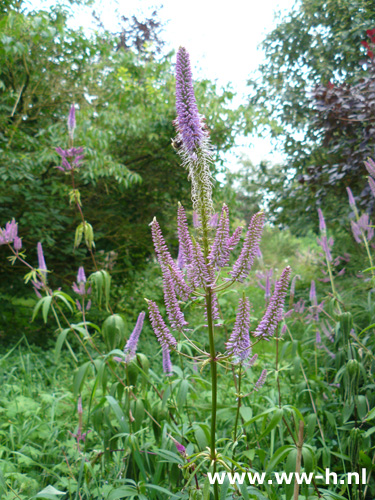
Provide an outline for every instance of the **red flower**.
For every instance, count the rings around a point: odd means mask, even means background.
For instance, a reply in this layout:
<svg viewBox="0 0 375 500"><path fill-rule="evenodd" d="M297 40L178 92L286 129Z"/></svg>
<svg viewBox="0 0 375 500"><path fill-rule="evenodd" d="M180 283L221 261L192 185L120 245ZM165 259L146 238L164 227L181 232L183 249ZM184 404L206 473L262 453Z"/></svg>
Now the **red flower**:
<svg viewBox="0 0 375 500"><path fill-rule="evenodd" d="M370 50L367 51L367 56L372 59L374 58L374 52Z"/></svg>
<svg viewBox="0 0 375 500"><path fill-rule="evenodd" d="M361 44L368 49L369 49L369 45L368 42L364 41L361 41Z"/></svg>
<svg viewBox="0 0 375 500"><path fill-rule="evenodd" d="M371 30L367 30L366 33L369 37L373 37L375 34L375 28Z"/></svg>

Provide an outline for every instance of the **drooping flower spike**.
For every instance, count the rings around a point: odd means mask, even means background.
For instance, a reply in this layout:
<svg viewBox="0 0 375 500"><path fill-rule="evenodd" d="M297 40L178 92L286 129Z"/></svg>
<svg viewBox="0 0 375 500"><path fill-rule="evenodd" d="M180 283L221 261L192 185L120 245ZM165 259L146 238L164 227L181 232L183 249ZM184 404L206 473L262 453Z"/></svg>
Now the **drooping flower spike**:
<svg viewBox="0 0 375 500"><path fill-rule="evenodd" d="M171 256L166 244L159 225L155 217L151 224L151 230L156 254L164 277L170 276L172 280L176 292L183 300L187 300L192 291L190 287L186 283L183 275L181 271L174 260Z"/></svg>
<svg viewBox="0 0 375 500"><path fill-rule="evenodd" d="M148 306L150 321L153 328L155 334L158 340L162 347L166 346L169 348L177 348L177 341L170 332L161 315L156 303L150 300L147 301Z"/></svg>

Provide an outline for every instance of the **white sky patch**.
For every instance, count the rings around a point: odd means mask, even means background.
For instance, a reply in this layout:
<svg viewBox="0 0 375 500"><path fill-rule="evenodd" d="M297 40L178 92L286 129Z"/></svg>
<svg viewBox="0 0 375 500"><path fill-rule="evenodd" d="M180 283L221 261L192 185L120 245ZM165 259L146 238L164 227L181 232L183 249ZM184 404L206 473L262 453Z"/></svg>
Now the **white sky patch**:
<svg viewBox="0 0 375 500"><path fill-rule="evenodd" d="M246 101L247 90L246 83L249 78L254 76L256 70L264 59L264 55L258 47L265 37L276 26L275 13L279 11L284 15L292 10L297 0L260 0L256 2L249 0L228 0L220 2L216 0L166 0L158 2L151 0L97 0L91 8L75 7L76 14L70 25L75 28L81 26L87 29L94 29L96 24L92 22L91 12L95 10L102 20L105 27L114 32L119 31L118 21L121 15L129 18L134 14L141 20L146 15L150 16L153 10L158 10L160 19L165 27L161 37L166 42L165 51L177 50L180 45L185 46L190 55L194 79L205 78L215 81L221 87L231 83L232 90L237 94L235 101L236 105ZM238 169L236 157L244 153L255 165L264 159L274 163L282 160L283 156L277 150L277 143L271 144L271 138L241 138L237 139L237 145L232 152L224 156L231 169ZM27 4L32 8L46 8L57 3L52 0L28 0Z"/></svg>

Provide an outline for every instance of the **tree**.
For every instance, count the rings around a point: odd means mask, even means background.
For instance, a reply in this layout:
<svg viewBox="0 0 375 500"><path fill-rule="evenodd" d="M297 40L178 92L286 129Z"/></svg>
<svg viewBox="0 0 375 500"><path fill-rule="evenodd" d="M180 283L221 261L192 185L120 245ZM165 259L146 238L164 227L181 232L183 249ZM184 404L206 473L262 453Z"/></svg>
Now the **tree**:
<svg viewBox="0 0 375 500"><path fill-rule="evenodd" d="M303 0L286 18L281 20L276 29L268 35L263 45L266 53L266 63L260 67L262 75L260 81L251 83L254 94L249 103L256 108L258 117L256 124L259 132L266 130L283 140L283 149L287 158L284 167L284 178L280 184L280 191L275 191L269 186L273 214L276 220L301 232L316 224L316 206L329 204L334 221L339 221L343 211L344 197L346 202L345 186L354 181L339 169L337 177L330 175L330 170L336 165L345 163L345 150L333 151L325 139L324 128L317 117L317 111L312 93L315 86L332 84L356 85L362 77L366 77L366 68L359 63L359 51L367 29L372 28L375 11L375 3L367 0L348 2L340 0ZM320 175L317 182L316 172L323 172L328 182ZM357 176L355 182L363 186L361 179Z"/></svg>
<svg viewBox="0 0 375 500"><path fill-rule="evenodd" d="M89 38L80 30L71 30L66 25L71 11L57 7L47 11L24 12L9 8L0 18L0 203L0 228L13 217L18 221L25 247L32 250L38 241L43 241L47 261L57 277L70 285L77 269L86 259L84 249L76 251L72 260L74 230L80 221L73 209L68 207L69 177L55 169L61 160L54 148L67 146L66 118L72 102L78 107L75 146L84 146L85 159L77 180L87 221L94 227L97 248L118 253L116 275L121 281L128 270L145 265L152 250L148 224L157 213L168 218L171 210L175 211L179 200L189 207L190 189L187 175L170 143L176 132L172 124L175 117L172 54L160 55L158 39L154 32L160 28L156 20L140 22L134 18L125 25L125 47L120 37L100 29L94 37ZM233 93L225 91L216 96L216 86L208 81L197 82L196 89L206 117L215 150L225 151L232 145L240 113L229 108ZM10 272L4 247L0 247L0 273L3 278ZM172 228L166 235L169 240L176 238ZM19 273L18 286L22 285Z"/></svg>

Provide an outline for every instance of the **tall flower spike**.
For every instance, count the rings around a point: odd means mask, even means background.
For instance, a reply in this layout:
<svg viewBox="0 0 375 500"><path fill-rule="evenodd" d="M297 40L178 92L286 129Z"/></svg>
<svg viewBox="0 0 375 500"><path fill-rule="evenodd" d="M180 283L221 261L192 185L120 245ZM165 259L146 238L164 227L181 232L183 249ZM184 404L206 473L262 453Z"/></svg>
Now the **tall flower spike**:
<svg viewBox="0 0 375 500"><path fill-rule="evenodd" d="M183 143L183 147L189 155L193 155L195 151L201 144L204 137L204 132L202 128L201 118L199 114L194 93L193 86L189 55L185 48L180 47L177 54L176 69L176 108L177 116L176 123Z"/></svg>
<svg viewBox="0 0 375 500"><path fill-rule="evenodd" d="M163 278L164 300L167 312L168 318L170 322L173 329L178 329L182 328L188 324L185 320L184 316L180 308L175 292L171 276L169 274L165 274Z"/></svg>
<svg viewBox="0 0 375 500"><path fill-rule="evenodd" d="M155 217L151 224L151 228L154 245L158 260L163 272L163 276L170 275L177 293L183 300L186 300L193 290L185 283L183 275L181 271L171 256L167 247L157 220Z"/></svg>
<svg viewBox="0 0 375 500"><path fill-rule="evenodd" d="M283 309L291 272L291 269L288 265L283 271L275 286L274 292L268 306L265 314L254 333L255 337L261 336L266 340L273 336L279 322L282 318Z"/></svg>
<svg viewBox="0 0 375 500"><path fill-rule="evenodd" d="M42 246L43 245L39 242L38 241L37 247L38 263L38 267L44 277L45 279L47 275L47 267L45 261Z"/></svg>
<svg viewBox="0 0 375 500"><path fill-rule="evenodd" d="M177 342L175 338L171 334L161 315L156 303L152 301L147 301L148 305L150 320L152 326L155 334L158 340L162 347L166 346L170 348L177 348Z"/></svg>
<svg viewBox="0 0 375 500"><path fill-rule="evenodd" d="M168 347L167 346L163 346L162 348L163 362L163 372L164 372L166 376L171 376L173 375L171 359L170 358L170 351Z"/></svg>
<svg viewBox="0 0 375 500"><path fill-rule="evenodd" d="M235 363L243 362L245 360L251 355L251 347L249 334L250 324L250 303L248 298L246 297L240 299L235 322L233 330L228 342L226 343L226 347L228 355L233 355L235 358Z"/></svg>
<svg viewBox="0 0 375 500"><path fill-rule="evenodd" d="M228 243L229 239L229 211L228 207L224 203L222 210L215 237L209 256L209 260L211 265L217 268L225 267L228 264L230 256L230 252Z"/></svg>
<svg viewBox="0 0 375 500"><path fill-rule="evenodd" d="M178 232L178 236L180 244L180 247L185 266L191 264L192 260L192 240L189 231L185 211L183 206L179 202L178 207L177 220Z"/></svg>
<svg viewBox="0 0 375 500"><path fill-rule="evenodd" d="M133 331L130 336L124 348L125 362L127 363L131 361L135 356L138 342L143 326L145 316L145 312L141 312L138 317L136 324Z"/></svg>
<svg viewBox="0 0 375 500"><path fill-rule="evenodd" d="M254 215L251 220L248 229L241 253L229 274L231 275L234 280L242 282L248 276L254 261L254 259L257 254L263 229L264 219L264 213L261 211Z"/></svg>
<svg viewBox="0 0 375 500"><path fill-rule="evenodd" d="M212 188L211 175L209 166L211 159L211 149L208 130L198 110L194 93L189 55L185 48L180 47L177 54L176 69L176 108L177 116L175 123L178 135L174 143L179 146L178 152L182 157L184 166L188 169L190 178L192 185L192 193L193 209L197 212L199 220L203 227L207 227L214 212L212 198Z"/></svg>

